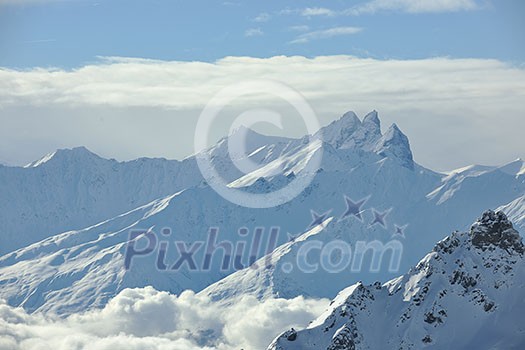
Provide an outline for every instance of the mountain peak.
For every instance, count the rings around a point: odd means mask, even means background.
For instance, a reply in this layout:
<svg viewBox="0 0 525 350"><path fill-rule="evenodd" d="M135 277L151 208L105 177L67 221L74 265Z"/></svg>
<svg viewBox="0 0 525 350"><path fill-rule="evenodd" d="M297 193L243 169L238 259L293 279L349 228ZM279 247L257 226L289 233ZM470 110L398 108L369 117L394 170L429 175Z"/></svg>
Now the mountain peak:
<svg viewBox="0 0 525 350"><path fill-rule="evenodd" d="M373 110L364 117L362 123L365 124L371 125L373 127L377 127L379 130L380 128L380 120L378 116L378 112L375 110Z"/></svg>
<svg viewBox="0 0 525 350"><path fill-rule="evenodd" d="M62 149L58 149L54 154L53 158L57 158L77 159L100 158L99 156L83 146L78 147Z"/></svg>
<svg viewBox="0 0 525 350"><path fill-rule="evenodd" d="M361 124L361 122L355 113L356 112L350 111L345 112L343 115L336 123L338 122L339 124L352 125L352 127L355 123L357 125Z"/></svg>
<svg viewBox="0 0 525 350"><path fill-rule="evenodd" d="M379 121L377 117L369 114L367 119L362 122L353 111L345 112L342 117L334 121L320 130L316 135L319 135L322 140L337 149L349 149L358 148L366 150L371 150L376 141L381 137L379 125Z"/></svg>
<svg viewBox="0 0 525 350"><path fill-rule="evenodd" d="M481 217L472 226L470 232L472 243L474 246L483 250L490 249L494 247L498 247L507 250L511 249L521 254L525 253L525 248L519 234L514 228L510 221L504 213L500 211L496 212L490 210L483 213Z"/></svg>
<svg viewBox="0 0 525 350"><path fill-rule="evenodd" d="M58 153L62 153L81 154L95 154L89 150L84 146L76 146L78 147L59 149L57 151Z"/></svg>
<svg viewBox="0 0 525 350"><path fill-rule="evenodd" d="M327 131L331 131L337 129L341 130L342 128L346 131L353 131L360 127L362 123L355 113L353 111L349 111L344 113L340 118L334 121L327 126L323 128Z"/></svg>
<svg viewBox="0 0 525 350"><path fill-rule="evenodd" d="M322 128L317 134L322 140L337 149L358 149L373 152L383 157L389 157L395 160L403 166L409 169L413 169L414 165L413 158L408 139L394 122L383 136L381 133L380 122L377 111L373 110L364 117L362 123L353 111L347 112L339 119Z"/></svg>
<svg viewBox="0 0 525 350"><path fill-rule="evenodd" d="M101 159L100 157L83 146L80 146L69 149L68 148L62 149L57 149L56 151L49 153L43 157L37 160L26 165L25 168L33 168L38 167L42 165L51 161L53 162L60 161L69 161L76 159L82 160L89 159Z"/></svg>
<svg viewBox="0 0 525 350"><path fill-rule="evenodd" d="M270 345L267 350L318 349L343 349L426 348L430 345L437 349L451 348L458 349L485 348L511 348L515 346L503 345L501 338L494 341L495 346L486 346L496 334L510 334L519 333L520 318L523 311L523 293L520 289L523 278L523 254L517 255L510 252L511 248L524 250L521 239L506 216L501 212L486 211L473 226L472 232L454 233L438 243L437 247L406 273L383 284L379 282L367 285L357 283L341 291L323 314L309 324L308 328L281 333ZM469 240L470 235L474 235L473 242L480 234L498 238L496 243L510 254L488 251L481 253L473 250ZM384 314L388 314L388 323L377 324L377 319L384 319ZM471 315L470 322L465 322L465 314ZM513 338L508 344L517 343ZM502 246L502 241L509 245ZM458 326L463 331L457 332Z"/></svg>
<svg viewBox="0 0 525 350"><path fill-rule="evenodd" d="M394 122L381 138L377 144L375 149L376 153L387 157L392 156L396 159L400 160L402 165L410 169L414 168L413 156L410 147L409 141L407 137Z"/></svg>

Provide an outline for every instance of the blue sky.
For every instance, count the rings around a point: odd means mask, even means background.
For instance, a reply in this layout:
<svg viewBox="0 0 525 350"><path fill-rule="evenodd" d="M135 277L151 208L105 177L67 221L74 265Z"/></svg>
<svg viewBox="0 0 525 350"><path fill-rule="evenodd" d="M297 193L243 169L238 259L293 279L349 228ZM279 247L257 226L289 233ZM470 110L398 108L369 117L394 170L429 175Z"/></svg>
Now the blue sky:
<svg viewBox="0 0 525 350"><path fill-rule="evenodd" d="M525 2L518 0L434 0L438 5L429 8L429 0L321 1L224 1L108 0L86 1L0 0L0 66L13 68L42 67L78 67L96 60L97 56L145 57L164 60L213 61L226 56L270 57L277 55L298 55L309 56L345 54L383 59L409 59L441 56L479 58L493 58L518 64L525 62Z"/></svg>

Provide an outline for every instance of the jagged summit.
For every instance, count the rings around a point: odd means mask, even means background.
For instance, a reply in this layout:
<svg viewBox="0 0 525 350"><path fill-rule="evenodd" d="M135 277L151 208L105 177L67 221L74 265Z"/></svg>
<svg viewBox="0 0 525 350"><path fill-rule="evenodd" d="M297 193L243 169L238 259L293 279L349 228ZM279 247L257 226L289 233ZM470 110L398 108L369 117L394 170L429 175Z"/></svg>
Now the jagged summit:
<svg viewBox="0 0 525 350"><path fill-rule="evenodd" d="M395 123L388 129L384 135L381 132L381 123L376 110L373 110L364 117L362 121L351 111L346 113L339 119L324 127L318 132L318 136L325 142L337 149L351 149L362 150L376 153L383 157L388 157L397 161L406 168L413 169L414 165L413 158L408 139L401 131Z"/></svg>
<svg viewBox="0 0 525 350"><path fill-rule="evenodd" d="M352 149L376 153L383 157L390 157L409 169L413 169L413 160L408 139L394 123L383 136L381 132L381 124L377 110L372 110L361 121L353 111L346 112L338 119L318 131L313 136L322 140L337 149ZM264 135L242 124L231 131L229 135L223 138L215 145L204 151L207 152L217 150L221 152L227 152L229 146L239 147L239 153L260 151L262 147L267 146L269 153L270 147L280 144L276 149L272 149L272 153L276 155L286 147L298 147L302 144L300 140L285 137ZM40 166L51 161L56 162L60 160L64 163L69 163L75 160L82 161L88 159L103 159L85 147L81 146L69 149L59 149L37 160L26 165L25 168L32 168ZM234 150L235 156L238 151Z"/></svg>
<svg viewBox="0 0 525 350"><path fill-rule="evenodd" d="M380 131L380 120L378 116L378 112L375 110L373 110L364 117L362 123L365 124L371 125L373 127L377 127Z"/></svg>
<svg viewBox="0 0 525 350"><path fill-rule="evenodd" d="M349 127L361 125L361 121L353 111L349 111L345 113L344 113L342 117L338 120L334 121L333 123L337 124L340 126L345 126Z"/></svg>
<svg viewBox="0 0 525 350"><path fill-rule="evenodd" d="M344 148L355 148L360 147L363 140L363 133L358 131L362 131L362 123L355 113L351 111L345 113L342 117L334 121L328 125L320 129L316 134L322 140L337 149Z"/></svg>
<svg viewBox="0 0 525 350"><path fill-rule="evenodd" d="M409 141L406 135L402 133L398 126L394 122L376 144L375 152L383 156L400 160L402 165L410 169L414 168L413 156L410 147Z"/></svg>
<svg viewBox="0 0 525 350"><path fill-rule="evenodd" d="M471 239L474 246L483 250L489 249L497 247L507 250L511 249L521 254L523 254L525 250L520 235L514 228L512 224L505 214L501 211L495 212L490 210L483 213L483 214L472 226L470 230Z"/></svg>
<svg viewBox="0 0 525 350"><path fill-rule="evenodd" d="M439 349L451 348L456 349L495 348L522 349L525 342L521 316L525 310L522 291L524 274L523 244L504 213L487 211L473 224L470 232L454 233L437 244L436 248L407 273L384 284L378 282L368 285L358 283L341 291L322 315L303 330L291 330L283 333L269 346L268 350L361 349L420 349L428 347ZM486 238L489 244L503 249L482 250L472 248L479 238L483 245Z"/></svg>

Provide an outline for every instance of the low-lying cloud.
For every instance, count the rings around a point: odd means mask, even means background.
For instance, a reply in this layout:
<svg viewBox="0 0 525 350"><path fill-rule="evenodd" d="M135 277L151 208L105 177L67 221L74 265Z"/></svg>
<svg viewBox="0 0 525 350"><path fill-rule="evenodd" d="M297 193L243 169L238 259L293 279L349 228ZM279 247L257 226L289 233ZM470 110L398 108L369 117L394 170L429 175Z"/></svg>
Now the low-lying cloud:
<svg viewBox="0 0 525 350"><path fill-rule="evenodd" d="M186 290L179 297L147 287L138 289L127 289L121 292L102 309L89 311L83 314L76 314L64 319L38 314L29 315L21 308L14 308L0 302L0 348L4 350L54 349L111 350L119 349L172 350L212 349L220 350L263 349L281 332L291 327L304 327L311 320L318 316L328 305L328 300L316 300L299 297L290 300L282 299L270 299L261 302L252 297L245 297L230 306L223 306L205 297Z"/></svg>

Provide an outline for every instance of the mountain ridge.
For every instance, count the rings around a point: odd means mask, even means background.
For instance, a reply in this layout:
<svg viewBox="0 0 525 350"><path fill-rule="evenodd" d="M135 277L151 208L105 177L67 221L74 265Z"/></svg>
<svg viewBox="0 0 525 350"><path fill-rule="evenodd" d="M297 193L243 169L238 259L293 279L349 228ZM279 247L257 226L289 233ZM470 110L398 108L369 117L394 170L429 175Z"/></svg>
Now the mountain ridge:
<svg viewBox="0 0 525 350"><path fill-rule="evenodd" d="M525 249L522 239L503 212L486 211L472 226L470 231L462 233L456 232L436 244L433 250L404 275L383 284L378 282L367 286L360 282L340 292L327 310L304 330L290 330L277 337L267 349L271 350L314 349L318 350L399 348L403 349L436 348L452 347L456 349L489 348L521 348L525 343L525 327L516 319L525 309L522 290L524 284L525 266L523 255ZM456 333L455 329L461 329L461 334ZM501 334L509 336L502 339Z"/></svg>
<svg viewBox="0 0 525 350"><path fill-rule="evenodd" d="M73 214L83 217L94 208L100 208L99 220L82 226L81 221L59 232L41 229L31 245L25 244L0 258L0 297L29 311L52 311L66 314L90 307L100 307L123 288L151 286L177 294L187 288L216 297L226 303L235 302L236 295L251 294L259 298L271 296L293 297L299 294L315 297L334 297L339 290L360 278L366 281L379 278L390 278L394 275L383 267L379 272L363 271L359 274L326 274L322 271L306 276L296 269L292 274L283 273L282 267L295 261L295 255L304 243L310 243L314 238L323 244L342 239L353 246L358 241L380 240L385 245L391 240L396 227L405 228L403 246L411 254L404 254L400 265L402 269L416 263L413 259L427 251L442 235L456 227L465 228L482 209L502 206L525 194L525 187L521 178L502 172L483 173L466 181L455 177L449 178L415 164L413 168L407 167L394 155L381 155L374 151L381 134L377 113L372 112L362 122L348 114L346 122L357 123L354 132L345 135L353 146L336 148L329 143L322 143L323 158L312 182L293 200L277 207L255 210L234 205L217 194L203 179L193 158L178 163L162 160L141 159L124 163L112 161L110 165L79 170L69 166L50 173L47 162L36 168L10 170L37 174L36 179L14 179L5 192L15 198L25 192L16 189L28 188L45 198L35 202L30 191L25 199L33 204L27 210L47 222L46 209L51 213L51 224L71 223ZM126 271L123 266L126 245L132 228L157 231L169 226L175 234L168 239L171 245L175 239L189 245L206 239L210 227L220 227L221 238L237 244L240 239L238 228L245 227L252 232L257 226L267 229L277 226L281 229L276 245L283 247L288 244L292 249L281 249L274 266L252 277L249 270L229 269L223 272L215 264L206 275L184 270L167 273L156 269L155 256L139 259L139 264ZM258 170L246 175L239 171L228 156L226 140L206 150L212 157L213 166L222 171L225 181L249 193L259 193L284 186L295 177L304 175L293 172L308 153L303 139L278 141L261 149L260 140L250 146L248 158L261 165ZM313 219L312 211L319 215L328 211L333 220L315 236L289 243L289 236L299 237L308 232ZM363 221L344 216L347 197L357 201L368 197L361 214ZM273 162L282 162L289 165L285 174L260 173L256 172ZM368 150L353 147L370 129L375 133ZM373 224L375 212L388 212L385 225ZM54 208L50 205L38 207L49 200L64 203ZM14 209L0 212L7 217L16 218ZM314 287L327 279L331 281L327 288ZM126 203L116 203L111 199L122 195ZM312 285L303 283L306 277L319 282ZM298 286L294 291L285 285L293 282ZM12 209L14 200L2 209ZM262 258L265 253L261 251L254 258ZM10 221L2 221L3 231ZM490 192L486 184L495 184ZM82 205L85 199L93 207ZM247 175L246 182L236 181ZM3 240L10 239L9 235L1 235ZM52 178L49 188L44 185ZM75 292L81 286L83 293Z"/></svg>
<svg viewBox="0 0 525 350"><path fill-rule="evenodd" d="M201 185L205 182L193 156L180 161L161 158L141 158L122 162L101 157L81 145L71 149L58 149L22 167L0 167L0 216L0 255L38 241L55 234L69 230L79 230L181 190ZM241 127L250 135L258 137L243 137L244 145L248 154L235 156L236 150L228 150L229 138L224 138L215 145L201 152L210 153L213 165L223 176L227 183L233 182L244 175L277 160L281 157L296 153L304 147L305 138L294 139L263 135L245 127ZM358 139L362 141L366 135L363 131L361 122L353 112L349 112L339 120L343 122L352 114L359 125L357 134L341 135L337 142ZM366 123L375 125L377 136L370 138L375 142L380 136L378 113L371 112L365 117ZM250 160L244 174L233 162L232 155L235 160ZM314 138L333 130L329 126L339 121L333 123L320 129ZM331 167L339 167L340 159L332 163ZM395 158L396 153L386 155Z"/></svg>

